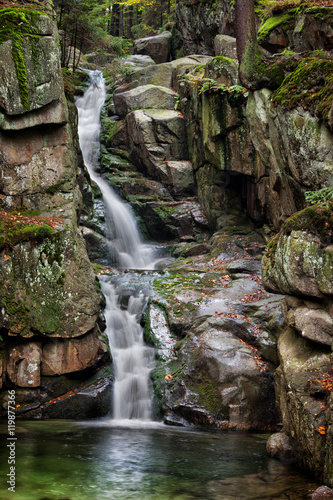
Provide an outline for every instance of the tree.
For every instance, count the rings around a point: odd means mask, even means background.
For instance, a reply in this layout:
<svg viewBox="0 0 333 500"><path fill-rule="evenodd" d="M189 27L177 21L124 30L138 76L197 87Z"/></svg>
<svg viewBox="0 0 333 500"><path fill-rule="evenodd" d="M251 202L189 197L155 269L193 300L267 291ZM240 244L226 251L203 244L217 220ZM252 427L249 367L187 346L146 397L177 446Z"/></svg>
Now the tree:
<svg viewBox="0 0 333 500"><path fill-rule="evenodd" d="M264 54L257 41L257 37L255 21L254 0L236 0L236 37L237 55L239 63L239 77L242 84L253 91L269 81L269 77L267 73L267 67L263 60Z"/></svg>

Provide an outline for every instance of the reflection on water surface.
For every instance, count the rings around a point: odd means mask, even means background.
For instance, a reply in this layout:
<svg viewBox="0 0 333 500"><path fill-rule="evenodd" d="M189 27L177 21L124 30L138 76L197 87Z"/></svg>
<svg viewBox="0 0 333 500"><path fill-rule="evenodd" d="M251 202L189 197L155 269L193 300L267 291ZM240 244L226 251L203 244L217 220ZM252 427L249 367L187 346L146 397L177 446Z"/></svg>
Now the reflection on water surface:
<svg viewBox="0 0 333 500"><path fill-rule="evenodd" d="M160 424L129 426L117 426L109 419L91 422L53 421L30 422L17 421L16 470L16 493L6 492L7 488L3 488L3 500L124 500L169 500L290 499L295 500L309 498L308 491L317 487L292 469L266 457L265 448L266 436L240 433L213 434L167 427ZM6 449L3 445L0 454L2 477L2 484L5 485L8 469ZM7 439L7 429L4 424L1 428L2 443Z"/></svg>

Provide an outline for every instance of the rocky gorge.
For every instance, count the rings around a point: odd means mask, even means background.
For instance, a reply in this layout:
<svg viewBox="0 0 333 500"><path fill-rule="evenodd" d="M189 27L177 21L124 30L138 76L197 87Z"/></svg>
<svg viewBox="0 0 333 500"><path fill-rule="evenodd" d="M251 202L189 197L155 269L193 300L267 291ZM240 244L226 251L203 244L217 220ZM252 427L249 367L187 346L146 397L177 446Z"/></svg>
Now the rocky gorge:
<svg viewBox="0 0 333 500"><path fill-rule="evenodd" d="M305 192L331 188L333 157L331 101L320 109L313 96L329 83L332 24L331 10L302 12L259 32L264 48L275 53L267 63L271 73L264 87L249 91L239 82L232 4L227 2L188 5L177 2L174 31L135 42L134 55L122 62L128 73L122 84L111 84L102 117L100 174L132 207L143 235L155 243L161 259L143 322L146 341L156 346L157 366L152 375L156 416L171 425L197 425L220 430L277 430L282 422L282 431L269 439L270 454L293 461L332 487L332 379L331 340L333 332L332 285L332 201L308 207ZM24 47L27 80L24 85L13 77L15 63L10 35L1 46L6 63L0 75L2 122L1 129L2 301L1 320L2 350L2 407L5 414L7 389L17 387L17 414L27 418L80 418L101 416L109 412L112 369L101 310L103 300L87 256L98 273L110 273L100 194L94 185L90 186L78 150L74 104L65 101L56 45L56 31L48 10L34 20L35 50L25 38ZM301 100L285 104L289 82ZM305 65L317 74L304 83L301 71ZM312 38L311 20L320 25L320 37ZM32 82L37 68L41 67L40 84ZM37 56L49 52L48 67ZM203 10L194 23L195 7ZM93 63L83 62L83 67L96 68ZM294 53L280 55L286 47Z"/></svg>

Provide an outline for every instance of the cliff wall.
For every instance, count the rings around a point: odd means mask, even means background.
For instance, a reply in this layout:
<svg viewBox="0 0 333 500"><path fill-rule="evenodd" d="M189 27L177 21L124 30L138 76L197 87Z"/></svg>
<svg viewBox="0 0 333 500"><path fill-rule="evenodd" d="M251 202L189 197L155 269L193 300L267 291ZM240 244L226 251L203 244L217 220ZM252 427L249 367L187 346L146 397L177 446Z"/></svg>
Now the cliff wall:
<svg viewBox="0 0 333 500"><path fill-rule="evenodd" d="M2 62L0 73L0 141L1 263L0 267L1 293L0 329L1 333L1 410L6 412L7 389L16 388L17 413L31 418L92 416L105 413L108 402L104 401L101 409L90 402L85 409L80 408L78 395L85 383L107 364L109 357L107 344L99 328L100 298L83 239L77 225L81 206L81 195L78 182L76 111L73 103L68 104L65 98L60 62L58 33L52 11L47 4L41 11L25 9L0 9L0 19L6 30L1 33L0 57ZM104 390L110 382L104 379Z"/></svg>

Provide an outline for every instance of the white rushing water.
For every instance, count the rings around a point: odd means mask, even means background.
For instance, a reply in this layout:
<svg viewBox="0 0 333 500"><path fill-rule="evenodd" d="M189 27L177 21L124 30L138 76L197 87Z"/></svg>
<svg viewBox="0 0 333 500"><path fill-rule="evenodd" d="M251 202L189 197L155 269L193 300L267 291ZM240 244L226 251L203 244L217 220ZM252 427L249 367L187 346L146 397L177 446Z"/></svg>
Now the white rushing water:
<svg viewBox="0 0 333 500"><path fill-rule="evenodd" d="M152 390L149 374L154 365L154 350L144 345L142 328L140 322L146 303L146 298L143 293L138 293L129 297L127 305L109 278L101 280L102 290L106 299L105 315L115 374L115 379L113 393L113 418L122 422L130 420L150 421L152 417ZM92 180L97 184L102 193L105 207L106 229L111 258L116 260L113 264L119 267L142 269L153 269L153 263L151 249L142 243L134 218L130 209L116 194L106 181L97 172L100 154L100 115L106 96L105 84L101 71L89 71L90 84L83 96L76 101L79 119L78 128L80 144L85 164Z"/></svg>
<svg viewBox="0 0 333 500"><path fill-rule="evenodd" d="M82 97L77 99L76 104L78 111L78 128L80 145L86 167L92 180L97 184L101 191L105 207L106 230L110 248L110 252L115 260L114 264L119 267L138 269L153 269L153 263L152 252L148 245L143 245L133 216L129 206L122 201L111 187L96 171L99 165L100 151L100 117L101 109L104 104L106 96L105 84L102 72L96 71L88 71L91 83Z"/></svg>

